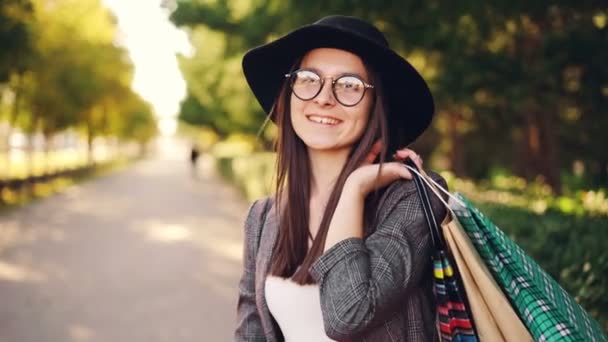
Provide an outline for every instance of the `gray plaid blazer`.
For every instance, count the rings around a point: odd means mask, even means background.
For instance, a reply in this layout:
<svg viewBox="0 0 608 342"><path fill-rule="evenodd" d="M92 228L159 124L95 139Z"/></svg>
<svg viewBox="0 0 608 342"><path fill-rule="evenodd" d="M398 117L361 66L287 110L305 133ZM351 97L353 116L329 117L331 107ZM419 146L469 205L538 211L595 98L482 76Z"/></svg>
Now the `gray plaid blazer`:
<svg viewBox="0 0 608 342"><path fill-rule="evenodd" d="M434 341L438 339L435 324L435 307L432 290L432 273L430 235L413 181L399 180L388 186L382 195L372 232L366 239L350 238L343 240L324 253L311 267L310 272L319 285L321 306L325 332L329 338L339 341L366 341L371 342L402 341ZM284 341L279 327L269 311L264 294L264 287L277 234L278 227L273 200L269 197L254 202L250 209L245 222L244 268L240 282L235 335L235 341ZM447 213L442 203L431 193L433 210L440 221ZM431 171L430 176L447 189L445 180Z"/></svg>

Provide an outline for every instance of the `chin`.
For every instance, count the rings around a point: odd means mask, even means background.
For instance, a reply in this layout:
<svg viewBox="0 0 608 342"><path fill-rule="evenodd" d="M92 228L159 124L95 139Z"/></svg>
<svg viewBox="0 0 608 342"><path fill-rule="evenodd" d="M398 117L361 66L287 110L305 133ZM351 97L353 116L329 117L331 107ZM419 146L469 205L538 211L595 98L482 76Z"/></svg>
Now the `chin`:
<svg viewBox="0 0 608 342"><path fill-rule="evenodd" d="M335 141L330 141L323 139L301 139L308 148L313 150L322 151L336 151L351 147L349 145L341 144Z"/></svg>

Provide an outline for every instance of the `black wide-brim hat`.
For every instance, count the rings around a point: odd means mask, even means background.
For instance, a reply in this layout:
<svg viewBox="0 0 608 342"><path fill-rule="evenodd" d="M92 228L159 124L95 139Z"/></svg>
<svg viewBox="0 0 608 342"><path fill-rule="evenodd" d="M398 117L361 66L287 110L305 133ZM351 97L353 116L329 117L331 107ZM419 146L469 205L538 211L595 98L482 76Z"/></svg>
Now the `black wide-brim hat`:
<svg viewBox="0 0 608 342"><path fill-rule="evenodd" d="M301 27L276 40L248 51L243 57L242 66L247 81L254 94L266 113L270 113L281 87L286 80L284 75L289 72L296 60L312 49L325 47L345 50L360 56L365 63L371 67L380 80L386 103L389 128L389 151L409 145L430 125L434 112L434 105L432 95L425 81L412 65L390 48L384 35L373 25L354 17L336 15L323 18L312 24Z"/></svg>

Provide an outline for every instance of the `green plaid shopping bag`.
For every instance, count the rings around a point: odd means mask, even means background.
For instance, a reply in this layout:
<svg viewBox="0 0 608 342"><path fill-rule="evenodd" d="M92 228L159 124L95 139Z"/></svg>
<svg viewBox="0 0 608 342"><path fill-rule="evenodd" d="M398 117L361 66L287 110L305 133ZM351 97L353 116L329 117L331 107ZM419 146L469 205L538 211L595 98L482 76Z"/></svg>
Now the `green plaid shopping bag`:
<svg viewBox="0 0 608 342"><path fill-rule="evenodd" d="M584 309L549 275L529 256L465 198L459 194L455 194L462 204L450 199L450 206L480 255L490 270L493 276L511 302L514 308L536 341L607 341L598 323L586 313Z"/></svg>

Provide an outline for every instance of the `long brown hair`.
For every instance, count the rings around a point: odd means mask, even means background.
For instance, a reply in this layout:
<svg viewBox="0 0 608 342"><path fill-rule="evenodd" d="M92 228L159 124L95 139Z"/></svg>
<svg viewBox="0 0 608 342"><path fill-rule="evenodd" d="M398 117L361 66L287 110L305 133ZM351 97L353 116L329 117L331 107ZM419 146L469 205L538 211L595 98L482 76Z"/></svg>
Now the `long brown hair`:
<svg viewBox="0 0 608 342"><path fill-rule="evenodd" d="M287 82L282 86L274 106L269 116L274 118L279 130L276 146L277 155L276 174L276 194L275 202L276 212L279 216L279 229L276 243L273 250L273 257L270 269L271 274L283 277L291 277L297 284L311 284L315 282L309 273L309 268L323 253L330 221L334 213L346 179L357 167L361 166L374 143L379 139L384 143L379 159L382 164L386 159L388 140L388 127L385 110L385 99L382 95L382 87L377 76L370 67L365 65L374 85L374 101L365 130L360 138L354 145L347 160L340 173L329 198L317 233L309 251L308 249L309 227L309 204L311 188L311 166L306 146L294 131L291 120L290 100L291 92ZM372 232L369 229L374 218L380 193L375 192L366 198L364 214L365 236ZM293 70L300 64L297 60Z"/></svg>

